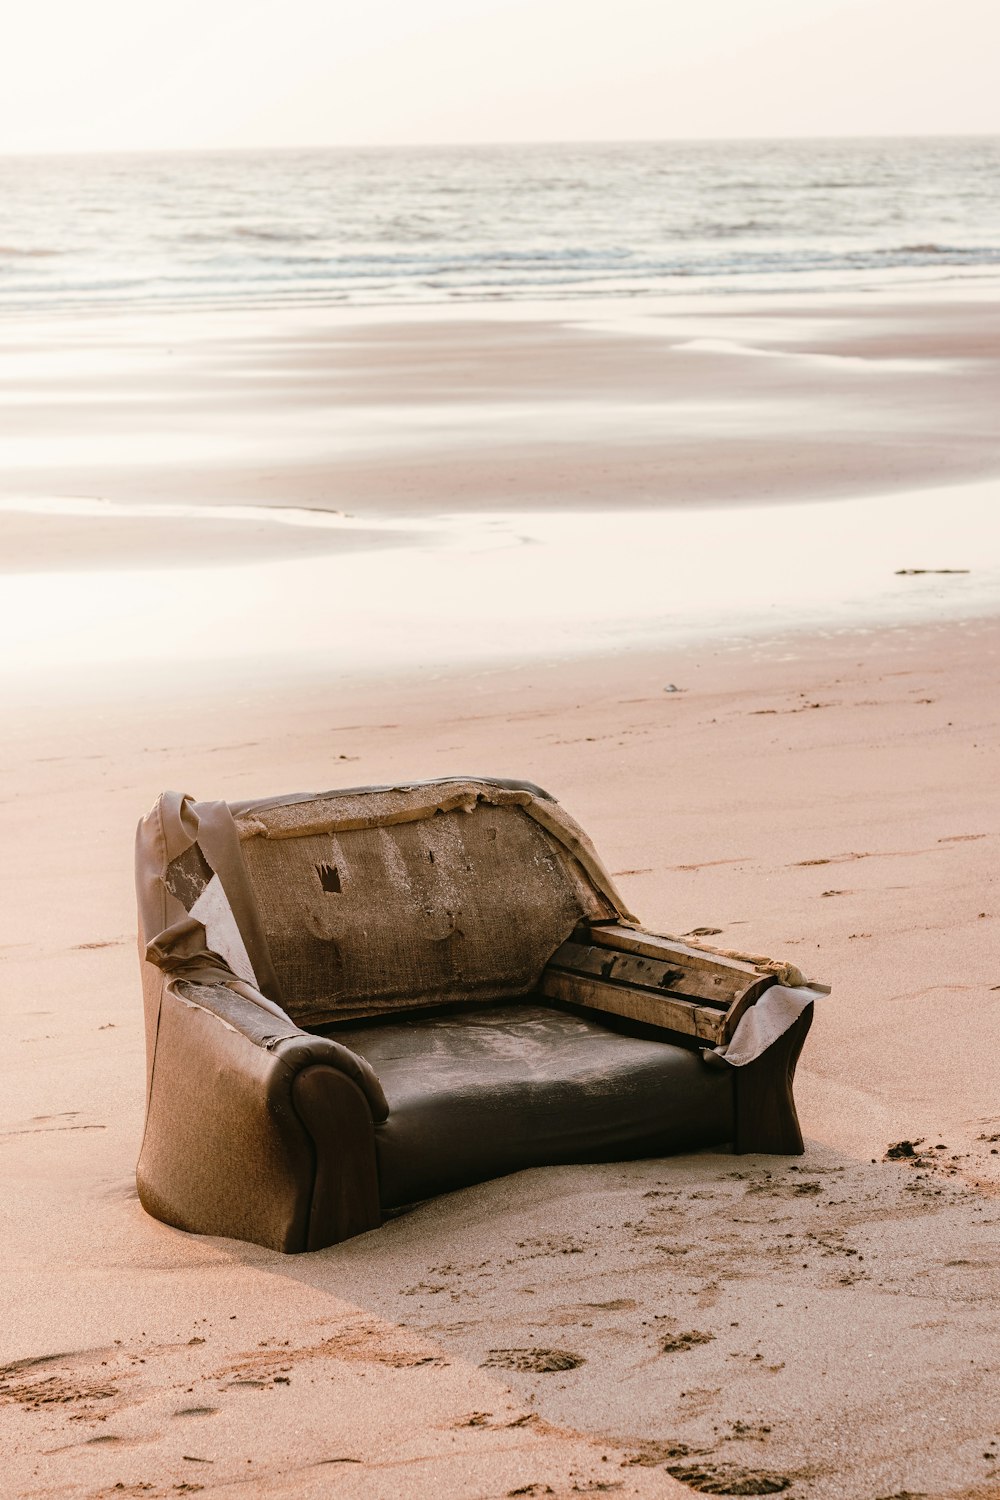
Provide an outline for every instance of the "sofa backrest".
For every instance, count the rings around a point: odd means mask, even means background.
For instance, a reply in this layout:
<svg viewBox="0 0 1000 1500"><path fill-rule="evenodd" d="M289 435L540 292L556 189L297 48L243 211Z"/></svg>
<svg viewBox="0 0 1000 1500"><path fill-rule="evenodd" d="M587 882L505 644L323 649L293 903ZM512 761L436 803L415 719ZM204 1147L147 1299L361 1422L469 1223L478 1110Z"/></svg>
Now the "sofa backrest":
<svg viewBox="0 0 1000 1500"><path fill-rule="evenodd" d="M527 995L537 986L544 965L581 919L610 920L624 913L612 885L585 835L557 804L536 789L513 783L464 780L352 791L233 807L245 868L278 983L282 1005L301 1027L456 1001L494 1001Z"/></svg>

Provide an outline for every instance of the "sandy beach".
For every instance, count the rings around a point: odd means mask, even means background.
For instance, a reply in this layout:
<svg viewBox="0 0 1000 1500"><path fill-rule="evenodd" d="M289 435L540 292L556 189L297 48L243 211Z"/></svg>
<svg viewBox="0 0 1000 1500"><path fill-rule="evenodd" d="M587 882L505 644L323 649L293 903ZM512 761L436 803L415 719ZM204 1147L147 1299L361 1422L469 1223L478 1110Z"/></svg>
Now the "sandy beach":
<svg viewBox="0 0 1000 1500"><path fill-rule="evenodd" d="M99 496L118 501L289 504L398 516L492 510L683 507L712 502L745 504L876 493L994 476L1000 469L1000 438L995 417L1000 312L994 298L974 285L860 298L855 295L645 299L640 309L616 301L344 311L293 308L9 319L0 338L0 396L11 417L3 438L3 493L22 496Z"/></svg>
<svg viewBox="0 0 1000 1500"><path fill-rule="evenodd" d="M989 607L998 541L978 527L1000 475L995 399L1000 333L995 302L965 293L924 300L741 298L649 310L421 312L396 319L294 312L7 323L0 355L0 553L5 595L25 642L5 664L3 992L0 1419L4 1493L28 1497L226 1495L470 1497L785 1493L796 1500L983 1499L1000 1494L1000 944L997 882L1000 617ZM719 945L784 956L833 987L807 1042L795 1089L808 1150L796 1160L718 1154L527 1172L425 1204L354 1241L301 1258L181 1234L144 1215L134 1191L145 1077L130 853L135 822L162 788L229 798L462 772L529 777L555 793L591 834L630 903L648 925L677 935L710 926ZM559 553L554 520L515 553L507 542L535 510L563 519L616 574L638 548L614 545L617 513L651 518L641 589L648 600L658 566L664 605L626 611L627 578L545 615L525 598L533 644L485 611L459 651L446 586L494 592L507 578L485 540L498 525L496 555L543 576ZM843 571L808 611L803 550L768 568L782 508L792 536L807 503L855 517L835 552ZM400 577L409 559L432 579L407 643L345 605L348 575ZM731 611L702 616L682 580L715 554L723 575L759 580ZM275 583L263 629L250 627L265 569L277 580L316 579L329 615ZM326 509L343 520L302 525L221 513L224 506ZM948 491L955 509L930 516L900 530L905 497ZM525 1371L523 1350L574 1355L575 1367ZM702 561L671 547L685 525ZM901 1139L917 1144L913 1158L883 1159Z"/></svg>

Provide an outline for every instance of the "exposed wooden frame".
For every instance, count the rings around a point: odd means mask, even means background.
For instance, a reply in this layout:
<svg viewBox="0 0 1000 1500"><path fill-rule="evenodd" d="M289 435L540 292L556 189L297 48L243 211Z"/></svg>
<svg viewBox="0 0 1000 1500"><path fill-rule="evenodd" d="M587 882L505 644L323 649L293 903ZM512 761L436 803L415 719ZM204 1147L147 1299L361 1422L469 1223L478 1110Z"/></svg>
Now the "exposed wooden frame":
<svg viewBox="0 0 1000 1500"><path fill-rule="evenodd" d="M585 924L558 949L543 973L540 992L543 996L651 1025L714 1047L728 1043L744 1011L776 980L748 963L711 954L657 934L619 924Z"/></svg>

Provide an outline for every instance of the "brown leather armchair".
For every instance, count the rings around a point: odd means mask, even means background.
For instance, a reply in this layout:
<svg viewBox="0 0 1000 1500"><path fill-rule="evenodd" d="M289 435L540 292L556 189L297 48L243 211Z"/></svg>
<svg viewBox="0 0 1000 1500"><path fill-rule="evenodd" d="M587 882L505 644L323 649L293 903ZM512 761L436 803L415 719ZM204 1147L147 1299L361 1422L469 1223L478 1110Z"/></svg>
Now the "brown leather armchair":
<svg viewBox="0 0 1000 1500"><path fill-rule="evenodd" d="M137 1176L140 1200L150 1214L184 1230L240 1238L287 1252L318 1249L380 1225L385 1214L439 1193L535 1165L655 1156L728 1143L737 1151L799 1153L803 1148L791 1090L794 1067L810 1022L813 995L797 972L757 959L737 959L643 931L626 909L588 839L554 799L527 782L464 778L227 804L165 793L138 827L137 876L147 1049L147 1114Z"/></svg>

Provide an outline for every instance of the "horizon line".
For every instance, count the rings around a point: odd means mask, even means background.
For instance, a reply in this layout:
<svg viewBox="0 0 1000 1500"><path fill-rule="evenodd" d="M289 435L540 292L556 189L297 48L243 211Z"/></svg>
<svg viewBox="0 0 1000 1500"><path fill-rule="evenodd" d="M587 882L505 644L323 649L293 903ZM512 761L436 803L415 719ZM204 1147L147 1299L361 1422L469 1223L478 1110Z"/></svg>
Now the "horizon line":
<svg viewBox="0 0 1000 1500"><path fill-rule="evenodd" d="M987 132L954 131L869 133L864 132L744 135L716 135L644 137L556 138L529 140L435 140L267 145L193 145L130 147L39 147L0 151L0 161L46 158L130 157L196 155L304 154L321 152L500 149L543 149L555 147L692 146L707 144L783 144L817 142L979 141L1000 140L1000 130Z"/></svg>

